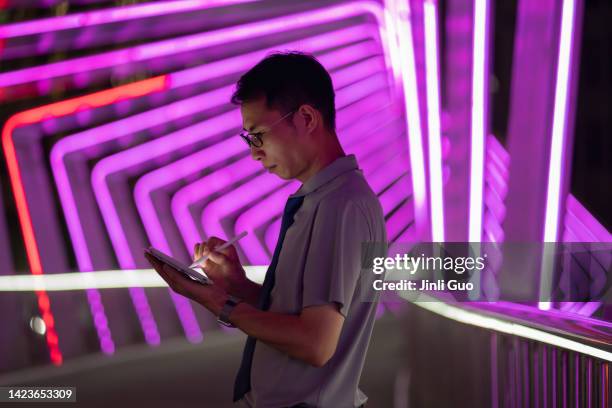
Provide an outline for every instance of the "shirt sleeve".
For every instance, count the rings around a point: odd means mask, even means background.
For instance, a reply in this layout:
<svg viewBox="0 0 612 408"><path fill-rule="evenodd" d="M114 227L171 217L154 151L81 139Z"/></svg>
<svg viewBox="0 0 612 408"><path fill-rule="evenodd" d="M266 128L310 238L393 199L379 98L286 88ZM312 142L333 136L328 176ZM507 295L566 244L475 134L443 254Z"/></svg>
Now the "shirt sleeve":
<svg viewBox="0 0 612 408"><path fill-rule="evenodd" d="M315 218L303 278L303 300L302 307L327 304L334 302L338 304L340 313L346 318L361 272L361 250L362 242L370 241L370 233L367 220L362 210L353 202L342 197L326 198L320 202Z"/></svg>

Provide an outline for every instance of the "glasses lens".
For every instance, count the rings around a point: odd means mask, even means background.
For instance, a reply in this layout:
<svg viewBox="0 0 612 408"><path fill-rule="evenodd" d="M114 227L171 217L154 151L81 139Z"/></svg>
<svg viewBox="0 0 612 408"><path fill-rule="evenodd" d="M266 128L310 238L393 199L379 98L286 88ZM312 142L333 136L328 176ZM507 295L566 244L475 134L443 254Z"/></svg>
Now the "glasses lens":
<svg viewBox="0 0 612 408"><path fill-rule="evenodd" d="M261 138L259 134L253 134L251 138L251 144L256 147L261 147L263 143Z"/></svg>

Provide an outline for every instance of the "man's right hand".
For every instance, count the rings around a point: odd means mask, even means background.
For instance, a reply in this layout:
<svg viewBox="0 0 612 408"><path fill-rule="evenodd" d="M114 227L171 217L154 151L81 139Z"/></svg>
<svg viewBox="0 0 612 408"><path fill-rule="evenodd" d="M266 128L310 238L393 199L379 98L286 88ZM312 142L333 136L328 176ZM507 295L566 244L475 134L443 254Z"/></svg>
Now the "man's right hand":
<svg viewBox="0 0 612 408"><path fill-rule="evenodd" d="M215 284L220 286L227 292L235 296L240 296L240 289L248 279L241 264L235 247L232 245L220 251L214 249L227 242L217 237L211 237L209 240L201 243L196 243L194 249L194 261L203 256L208 255L208 259L201 265L208 277L212 279Z"/></svg>

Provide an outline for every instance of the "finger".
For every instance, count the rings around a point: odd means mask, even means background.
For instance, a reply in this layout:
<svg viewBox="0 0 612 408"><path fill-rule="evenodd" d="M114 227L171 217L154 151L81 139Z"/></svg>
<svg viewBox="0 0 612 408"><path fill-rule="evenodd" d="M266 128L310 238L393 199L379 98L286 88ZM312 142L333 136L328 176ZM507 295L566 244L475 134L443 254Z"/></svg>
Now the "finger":
<svg viewBox="0 0 612 408"><path fill-rule="evenodd" d="M145 253L145 257L152 267L157 270L161 269L162 263L157 260L156 258L151 255L147 253Z"/></svg>
<svg viewBox="0 0 612 408"><path fill-rule="evenodd" d="M168 278L177 283L189 278L186 277L182 272L167 264L163 264L162 269Z"/></svg>
<svg viewBox="0 0 612 408"><path fill-rule="evenodd" d="M154 258L148 254L144 256L147 258L147 259L152 265L154 269L160 276L168 285L168 286L172 286L172 281L164 270L163 264L162 264Z"/></svg>
<svg viewBox="0 0 612 408"><path fill-rule="evenodd" d="M194 260L196 260L201 257L201 245L200 243L196 243L194 247Z"/></svg>
<svg viewBox="0 0 612 408"><path fill-rule="evenodd" d="M210 237L206 244L207 248L210 250L220 246L226 242L226 241L218 237L214 236Z"/></svg>
<svg viewBox="0 0 612 408"><path fill-rule="evenodd" d="M163 279L170 288L172 288L174 284L173 282L167 275L163 270L163 268L160 270L156 270L161 278Z"/></svg>
<svg viewBox="0 0 612 408"><path fill-rule="evenodd" d="M164 265L163 269L170 282L170 287L176 292L186 297L193 298L193 293L195 293L199 290L202 290L203 285L199 284L183 274L172 267L168 265Z"/></svg>
<svg viewBox="0 0 612 408"><path fill-rule="evenodd" d="M236 249L234 245L230 245L229 247L219 250L216 250L216 252L220 253L231 259L237 259L238 257Z"/></svg>
<svg viewBox="0 0 612 408"><path fill-rule="evenodd" d="M147 259L158 273L167 281L170 280L175 280L176 273L181 274L181 273L170 266L160 261L154 257L149 254L145 254L146 259Z"/></svg>
<svg viewBox="0 0 612 408"><path fill-rule="evenodd" d="M218 265L224 265L228 263L228 257L224 254L220 252L216 251L211 251L208 256L208 259Z"/></svg>

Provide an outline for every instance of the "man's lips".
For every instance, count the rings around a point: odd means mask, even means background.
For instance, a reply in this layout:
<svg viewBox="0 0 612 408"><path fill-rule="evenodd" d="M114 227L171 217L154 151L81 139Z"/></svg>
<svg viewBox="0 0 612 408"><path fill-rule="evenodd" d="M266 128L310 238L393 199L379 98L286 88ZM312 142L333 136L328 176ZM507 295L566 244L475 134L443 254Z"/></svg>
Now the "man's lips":
<svg viewBox="0 0 612 408"><path fill-rule="evenodd" d="M272 165L270 166L264 166L268 171L276 167L276 165Z"/></svg>

